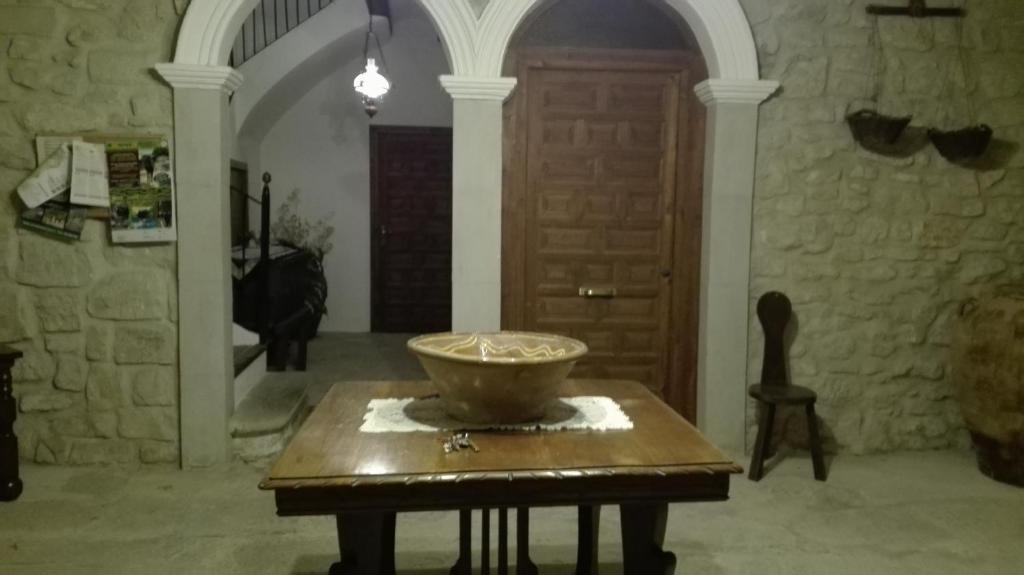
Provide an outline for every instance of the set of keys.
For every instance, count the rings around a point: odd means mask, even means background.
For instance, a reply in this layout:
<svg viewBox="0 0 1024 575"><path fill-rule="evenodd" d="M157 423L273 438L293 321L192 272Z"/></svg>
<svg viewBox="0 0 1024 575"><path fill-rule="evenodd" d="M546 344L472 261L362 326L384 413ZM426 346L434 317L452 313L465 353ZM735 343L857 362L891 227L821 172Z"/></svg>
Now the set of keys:
<svg viewBox="0 0 1024 575"><path fill-rule="evenodd" d="M476 444L470 438L468 433L464 432L462 433L456 433L452 435L443 442L443 447L446 454L456 452L465 449L470 449L478 453L480 450Z"/></svg>

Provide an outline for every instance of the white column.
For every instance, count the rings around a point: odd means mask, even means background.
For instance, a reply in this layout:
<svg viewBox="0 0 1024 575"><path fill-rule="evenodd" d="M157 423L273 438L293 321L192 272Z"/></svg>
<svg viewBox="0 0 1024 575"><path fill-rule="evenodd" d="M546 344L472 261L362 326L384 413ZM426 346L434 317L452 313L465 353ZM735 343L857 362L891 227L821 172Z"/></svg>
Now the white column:
<svg viewBox="0 0 1024 575"><path fill-rule="evenodd" d="M178 236L178 304L181 462L184 468L207 466L228 460L230 456L229 419L233 411L232 309L231 302L229 192L229 147L232 137L228 112L228 97L241 83L243 77L231 68L177 64L159 64L156 71L174 88L176 189Z"/></svg>
<svg viewBox="0 0 1024 575"><path fill-rule="evenodd" d="M453 188L452 329L459 332L476 331L495 331L500 329L501 307L502 117L502 104L516 84L516 78L481 78L462 76L441 76L441 83L454 100L453 131Z"/></svg>
<svg viewBox="0 0 1024 575"><path fill-rule="evenodd" d="M697 85L696 93L708 109L704 194L698 369L698 399L697 422L704 435L721 448L738 454L745 450L747 366L751 237L759 105L779 88L777 82L751 80L747 81L713 80Z"/></svg>

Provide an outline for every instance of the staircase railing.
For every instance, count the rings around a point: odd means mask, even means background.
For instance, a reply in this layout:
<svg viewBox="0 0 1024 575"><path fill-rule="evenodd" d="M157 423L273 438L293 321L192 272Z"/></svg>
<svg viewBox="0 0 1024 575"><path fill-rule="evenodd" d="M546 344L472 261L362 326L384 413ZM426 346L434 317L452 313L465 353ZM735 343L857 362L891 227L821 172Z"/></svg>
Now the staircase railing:
<svg viewBox="0 0 1024 575"><path fill-rule="evenodd" d="M245 21L235 41L229 62L232 67L239 67L289 32L331 4L335 0L262 0Z"/></svg>

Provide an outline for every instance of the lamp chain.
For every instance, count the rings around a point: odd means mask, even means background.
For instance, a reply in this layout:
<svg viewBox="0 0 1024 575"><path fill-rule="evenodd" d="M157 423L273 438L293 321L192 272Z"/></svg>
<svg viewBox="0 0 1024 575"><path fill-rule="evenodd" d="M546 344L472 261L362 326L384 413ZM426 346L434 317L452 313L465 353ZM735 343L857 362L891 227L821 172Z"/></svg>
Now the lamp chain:
<svg viewBox="0 0 1024 575"><path fill-rule="evenodd" d="M369 56L370 38L372 37L376 45L381 64L380 68L383 74L386 76L388 75L388 69L385 56L378 36L373 29L374 17L371 13L367 34L364 40L363 59L365 63Z"/></svg>

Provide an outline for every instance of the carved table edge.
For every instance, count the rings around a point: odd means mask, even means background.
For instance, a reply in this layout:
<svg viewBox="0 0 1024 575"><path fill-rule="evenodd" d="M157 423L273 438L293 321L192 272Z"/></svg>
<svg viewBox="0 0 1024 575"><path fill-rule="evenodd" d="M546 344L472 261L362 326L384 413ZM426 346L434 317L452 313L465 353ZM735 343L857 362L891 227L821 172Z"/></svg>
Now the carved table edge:
<svg viewBox="0 0 1024 575"><path fill-rule="evenodd" d="M618 476L637 477L656 477L743 474L745 469L734 463L712 463L714 464L647 467L594 468L579 470L557 470L493 471L404 475L358 476L343 476L323 478L277 478L267 477L260 482L259 488L263 490L296 489L332 487L382 486L442 483L458 483L466 481L504 481L555 480Z"/></svg>

